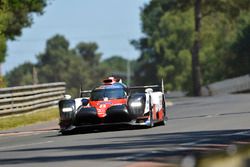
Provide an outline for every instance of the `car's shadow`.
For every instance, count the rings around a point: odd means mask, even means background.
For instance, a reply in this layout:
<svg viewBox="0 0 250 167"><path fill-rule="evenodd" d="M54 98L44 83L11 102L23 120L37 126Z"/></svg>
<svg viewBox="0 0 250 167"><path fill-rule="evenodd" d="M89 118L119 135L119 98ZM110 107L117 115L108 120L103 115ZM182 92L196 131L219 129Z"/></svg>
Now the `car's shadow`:
<svg viewBox="0 0 250 167"><path fill-rule="evenodd" d="M117 131L132 130L147 129L150 127L146 126L130 125L124 124L126 125L120 124L122 125L109 125L95 126L83 127L77 128L68 132L64 132L64 133L59 132L57 136L74 135L84 134L95 133L110 132ZM156 123L155 127L160 125L158 125Z"/></svg>
<svg viewBox="0 0 250 167"><path fill-rule="evenodd" d="M25 148L14 148L10 150L3 151L8 153L12 152L21 153L19 157L11 157L3 159L0 158L1 164L6 164L10 165L15 164L46 163L52 163L61 162L91 160L91 161L112 159L113 160L137 161L140 160L151 160L164 161L168 162L177 157L183 157L190 154L194 155L198 155L205 153L210 153L216 151L226 151L230 145L240 145L244 148L249 143L250 129L241 129L237 130L204 131L189 132L169 133L163 132L158 134L149 132L151 133L130 133L125 135L111 136L101 136L103 135L93 136L85 142L80 142L79 144L51 145L40 147L42 146L37 146ZM49 153L54 152L57 154L50 154L47 156L41 155L39 154L45 152ZM127 130L122 128L113 128L107 130ZM87 133L96 133L103 132L102 130L98 131L95 130ZM98 141L96 142L88 142L88 140L93 140L91 139ZM86 131L80 131L78 134L86 133ZM110 141L108 142L98 142L99 141ZM67 141L70 138L66 138ZM64 154L59 154L63 152ZM126 159L122 158L126 157Z"/></svg>

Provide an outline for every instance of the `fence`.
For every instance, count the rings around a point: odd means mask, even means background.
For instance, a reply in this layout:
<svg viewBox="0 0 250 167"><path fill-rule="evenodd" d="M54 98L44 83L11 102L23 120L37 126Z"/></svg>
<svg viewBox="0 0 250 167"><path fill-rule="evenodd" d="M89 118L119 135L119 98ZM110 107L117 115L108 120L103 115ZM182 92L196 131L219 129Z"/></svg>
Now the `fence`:
<svg viewBox="0 0 250 167"><path fill-rule="evenodd" d="M225 80L220 82L216 82L206 86L202 88L202 94L205 95L213 95L224 94L235 93L247 91L250 91L250 75L246 75L239 77Z"/></svg>
<svg viewBox="0 0 250 167"><path fill-rule="evenodd" d="M65 94L65 83L63 82L56 82L58 83L38 84L39 85L21 86L16 87L4 88L0 89L0 116L18 113L32 111L37 109L44 108L55 105L57 104L58 100L62 99L64 94Z"/></svg>

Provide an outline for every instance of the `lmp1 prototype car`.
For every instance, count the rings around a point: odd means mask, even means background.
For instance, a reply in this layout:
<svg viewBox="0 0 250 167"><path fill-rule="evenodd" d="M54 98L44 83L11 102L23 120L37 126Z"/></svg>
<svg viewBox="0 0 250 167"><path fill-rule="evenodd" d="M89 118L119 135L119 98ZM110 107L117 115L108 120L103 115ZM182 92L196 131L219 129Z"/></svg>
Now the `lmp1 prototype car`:
<svg viewBox="0 0 250 167"><path fill-rule="evenodd" d="M103 81L102 85L97 87L90 91L81 91L81 97L79 98L73 99L69 96L59 102L60 122L59 122L61 134L65 134L77 128L82 127L93 126L118 124L139 125L143 125L149 127L153 127L156 123L160 125L165 125L167 120L167 114L163 86L154 85L148 86L144 86L128 87L124 84L120 80L113 77L109 77ZM87 93L91 94L87 98L82 96ZM144 90L142 93L136 90ZM153 90L158 89L158 92Z"/></svg>

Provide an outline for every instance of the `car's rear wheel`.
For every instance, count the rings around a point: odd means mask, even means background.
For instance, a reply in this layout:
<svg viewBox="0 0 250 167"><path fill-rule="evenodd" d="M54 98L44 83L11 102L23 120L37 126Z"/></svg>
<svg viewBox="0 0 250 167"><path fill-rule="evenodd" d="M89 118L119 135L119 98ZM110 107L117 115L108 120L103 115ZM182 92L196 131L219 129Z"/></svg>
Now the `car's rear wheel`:
<svg viewBox="0 0 250 167"><path fill-rule="evenodd" d="M159 125L163 125L163 126L167 124L167 119L164 115L164 120L160 122L159 121Z"/></svg>
<svg viewBox="0 0 250 167"><path fill-rule="evenodd" d="M167 119L168 119L166 115L167 112L166 112L167 109L166 109L165 98L163 97L163 99L162 99L162 108L163 108L164 112L163 112L164 113L163 120L159 123L159 125L166 125L167 124ZM164 95L163 95L164 96Z"/></svg>
<svg viewBox="0 0 250 167"><path fill-rule="evenodd" d="M67 131L61 131L59 132L63 135L69 135L73 132Z"/></svg>
<svg viewBox="0 0 250 167"><path fill-rule="evenodd" d="M151 110L149 118L150 120L149 128L150 126L150 128L154 127L154 125L153 114Z"/></svg>
<svg viewBox="0 0 250 167"><path fill-rule="evenodd" d="M151 95L149 98L149 123L148 127L150 128L154 127L153 113L153 109L152 111L153 108L151 102Z"/></svg>

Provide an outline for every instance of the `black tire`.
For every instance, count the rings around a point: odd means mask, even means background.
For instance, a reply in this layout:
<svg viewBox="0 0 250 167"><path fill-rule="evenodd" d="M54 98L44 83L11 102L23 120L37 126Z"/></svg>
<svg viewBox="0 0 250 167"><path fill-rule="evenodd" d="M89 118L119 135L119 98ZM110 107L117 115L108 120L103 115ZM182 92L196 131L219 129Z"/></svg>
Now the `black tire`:
<svg viewBox="0 0 250 167"><path fill-rule="evenodd" d="M159 121L159 125L163 125L163 126L167 124L167 119L168 119L166 115L166 109L167 111L166 106L164 95L163 94L162 101L162 107L164 110L164 120L160 122Z"/></svg>
<svg viewBox="0 0 250 167"><path fill-rule="evenodd" d="M69 135L69 132L65 131L61 131L61 133L60 131L61 135Z"/></svg>
<svg viewBox="0 0 250 167"><path fill-rule="evenodd" d="M61 135L70 135L74 133L72 131L62 130L60 131Z"/></svg>
<svg viewBox="0 0 250 167"><path fill-rule="evenodd" d="M167 124L167 119L164 115L164 120L160 122L159 123L160 126L163 126Z"/></svg>
<svg viewBox="0 0 250 167"><path fill-rule="evenodd" d="M150 128L154 127L154 123L152 110L151 110L150 114L149 118L150 116L150 122L149 126Z"/></svg>
<svg viewBox="0 0 250 167"><path fill-rule="evenodd" d="M150 128L154 127L153 113L152 108L151 99L151 95L149 98L149 123L148 127Z"/></svg>

